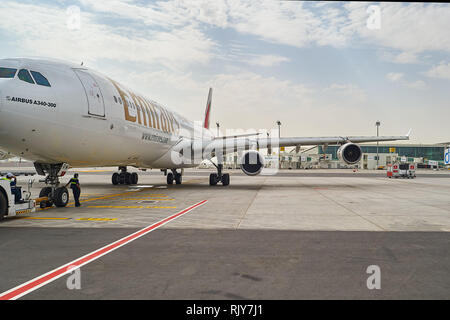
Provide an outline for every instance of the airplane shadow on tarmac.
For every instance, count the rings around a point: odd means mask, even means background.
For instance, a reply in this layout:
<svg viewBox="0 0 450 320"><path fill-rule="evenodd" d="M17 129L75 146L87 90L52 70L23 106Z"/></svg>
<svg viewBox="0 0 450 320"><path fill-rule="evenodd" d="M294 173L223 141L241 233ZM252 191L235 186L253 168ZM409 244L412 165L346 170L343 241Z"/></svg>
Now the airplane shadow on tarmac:
<svg viewBox="0 0 450 320"><path fill-rule="evenodd" d="M344 188L359 188L372 187L375 185L370 183L346 184L339 184L335 183L325 184L285 184L281 183L269 184L230 184L229 186L225 187L220 184L216 186L211 186L205 181L203 184L202 182L177 185L155 184L132 185L128 186L120 185L115 186L110 184L88 182L82 184L82 187L88 187L123 190L135 189L177 190L219 190L223 191L230 190L258 190L263 188L266 189L313 189L336 189L336 190ZM152 185L152 188L147 186Z"/></svg>

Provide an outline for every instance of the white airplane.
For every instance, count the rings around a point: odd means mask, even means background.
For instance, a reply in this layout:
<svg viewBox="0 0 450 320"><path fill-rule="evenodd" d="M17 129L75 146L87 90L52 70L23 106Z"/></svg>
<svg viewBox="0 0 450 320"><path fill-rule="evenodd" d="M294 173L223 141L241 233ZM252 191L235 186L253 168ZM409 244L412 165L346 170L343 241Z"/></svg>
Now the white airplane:
<svg viewBox="0 0 450 320"><path fill-rule="evenodd" d="M59 179L69 167L117 166L120 170L112 175L112 184L137 184L138 174L127 172L127 166L161 169L166 175L168 184L182 184L182 168L197 167L203 160L217 157L217 173L210 174L210 185L221 183L225 186L229 185L230 175L223 172L223 156L227 153L238 151L242 152L241 169L248 175L258 175L264 166L264 158L257 149L273 147L340 144L339 158L348 164L356 164L361 158L362 152L357 143L380 141L409 140L409 132L406 136L355 137L311 137L263 138L253 135L245 135L226 137L215 137L209 128L212 94L212 88L209 92L204 121L201 128L179 114L99 73L82 66L46 59L35 59L16 58L12 59L0 59L0 149L19 157L33 161L38 174L46 176L45 180L47 187L42 189L40 196L49 196L51 206L66 207L69 198L67 188L59 186Z"/></svg>

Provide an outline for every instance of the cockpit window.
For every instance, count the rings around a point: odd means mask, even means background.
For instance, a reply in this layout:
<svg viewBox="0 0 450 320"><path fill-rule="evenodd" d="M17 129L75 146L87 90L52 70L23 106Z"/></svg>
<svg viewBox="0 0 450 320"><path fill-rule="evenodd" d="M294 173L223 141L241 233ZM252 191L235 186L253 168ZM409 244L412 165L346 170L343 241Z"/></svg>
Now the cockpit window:
<svg viewBox="0 0 450 320"><path fill-rule="evenodd" d="M38 85L44 86L51 87L50 83L49 82L41 73L33 71L31 71L31 73L35 81Z"/></svg>
<svg viewBox="0 0 450 320"><path fill-rule="evenodd" d="M34 82L29 72L25 69L21 69L18 74L18 78L21 80L29 83L34 84Z"/></svg>
<svg viewBox="0 0 450 320"><path fill-rule="evenodd" d="M0 78L14 78L15 74L16 74L17 69L10 68L6 68L0 67Z"/></svg>

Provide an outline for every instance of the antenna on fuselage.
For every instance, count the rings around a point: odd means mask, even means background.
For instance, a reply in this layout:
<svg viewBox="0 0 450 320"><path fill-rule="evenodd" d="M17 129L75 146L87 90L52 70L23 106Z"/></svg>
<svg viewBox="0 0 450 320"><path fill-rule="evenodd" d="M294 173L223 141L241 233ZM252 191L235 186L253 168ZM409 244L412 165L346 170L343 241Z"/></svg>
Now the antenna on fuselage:
<svg viewBox="0 0 450 320"><path fill-rule="evenodd" d="M85 65L84 64L83 60L81 63L81 66Z"/></svg>

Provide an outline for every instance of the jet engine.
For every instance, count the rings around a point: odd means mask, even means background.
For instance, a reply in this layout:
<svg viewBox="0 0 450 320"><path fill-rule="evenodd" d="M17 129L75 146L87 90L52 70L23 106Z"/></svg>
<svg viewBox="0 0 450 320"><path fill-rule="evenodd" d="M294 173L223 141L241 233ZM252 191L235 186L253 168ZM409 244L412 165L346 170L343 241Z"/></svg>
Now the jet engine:
<svg viewBox="0 0 450 320"><path fill-rule="evenodd" d="M258 151L252 150L250 150L245 152L242 156L240 165L241 169L246 175L253 176L260 174L264 166L264 158Z"/></svg>
<svg viewBox="0 0 450 320"><path fill-rule="evenodd" d="M362 150L360 146L356 144L350 142L348 143L343 145L339 148L337 152L338 158L348 164L355 164L359 162L362 156Z"/></svg>

